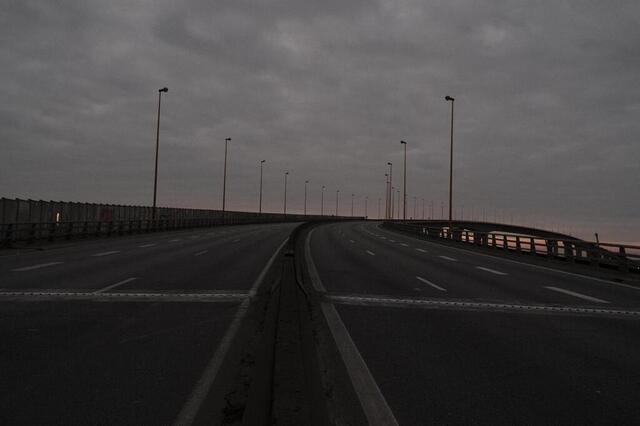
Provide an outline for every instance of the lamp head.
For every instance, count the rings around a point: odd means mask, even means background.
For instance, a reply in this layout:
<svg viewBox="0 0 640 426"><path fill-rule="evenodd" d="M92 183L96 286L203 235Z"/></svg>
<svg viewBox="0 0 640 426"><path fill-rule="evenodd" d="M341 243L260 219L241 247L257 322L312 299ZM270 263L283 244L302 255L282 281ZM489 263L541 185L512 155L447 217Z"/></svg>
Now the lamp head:
<svg viewBox="0 0 640 426"><path fill-rule="evenodd" d="M224 141L228 141L227 142L232 140L232 139L228 137L224 139L226 140Z"/></svg>
<svg viewBox="0 0 640 426"><path fill-rule="evenodd" d="M168 88L166 87L162 87L164 88L159 89L159 92L162 92L167 93L168 92Z"/></svg>
<svg viewBox="0 0 640 426"><path fill-rule="evenodd" d="M449 96L445 96L445 100L448 101L454 101L455 99L453 97Z"/></svg>
<svg viewBox="0 0 640 426"><path fill-rule="evenodd" d="M406 146L407 142L402 140L400 142L401 144L405 144Z"/></svg>
<svg viewBox="0 0 640 426"><path fill-rule="evenodd" d="M392 164L393 163L389 162L386 164L391 166Z"/></svg>
<svg viewBox="0 0 640 426"><path fill-rule="evenodd" d="M261 160L261 163L265 163L267 161L265 160Z"/></svg>

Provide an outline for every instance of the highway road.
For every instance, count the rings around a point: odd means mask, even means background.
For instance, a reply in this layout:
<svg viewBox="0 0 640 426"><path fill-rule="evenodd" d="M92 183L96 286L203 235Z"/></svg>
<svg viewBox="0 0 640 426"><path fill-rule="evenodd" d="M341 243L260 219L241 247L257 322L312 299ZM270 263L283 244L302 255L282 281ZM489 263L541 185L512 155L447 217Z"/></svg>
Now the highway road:
<svg viewBox="0 0 640 426"><path fill-rule="evenodd" d="M324 225L314 229L307 240L314 285L324 301L323 309L370 422L378 424L398 423L406 425L445 424L640 424L640 289L617 283L582 276L514 261L477 252L420 240L381 228L376 222L352 222Z"/></svg>
<svg viewBox="0 0 640 426"><path fill-rule="evenodd" d="M193 419L216 372L216 365L237 328L243 305L260 284L267 266L296 225L292 224L236 226L150 234L44 245L42 250L7 250L0 252L0 365L3 369L0 384L0 424L188 424Z"/></svg>

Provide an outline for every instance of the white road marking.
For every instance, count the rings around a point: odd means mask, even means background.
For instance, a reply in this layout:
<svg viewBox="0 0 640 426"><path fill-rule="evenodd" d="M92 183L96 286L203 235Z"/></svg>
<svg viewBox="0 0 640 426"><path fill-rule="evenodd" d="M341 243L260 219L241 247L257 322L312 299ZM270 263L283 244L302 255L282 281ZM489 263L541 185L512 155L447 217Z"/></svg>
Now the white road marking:
<svg viewBox="0 0 640 426"><path fill-rule="evenodd" d="M440 291L446 292L447 290L431 282L426 279L419 276L416 276L416 279L436 289Z"/></svg>
<svg viewBox="0 0 640 426"><path fill-rule="evenodd" d="M400 243L400 245L405 247L409 247L409 245L405 243Z"/></svg>
<svg viewBox="0 0 640 426"><path fill-rule="evenodd" d="M182 240L180 239L171 239L173 240L169 240L169 242L178 242Z"/></svg>
<svg viewBox="0 0 640 426"><path fill-rule="evenodd" d="M386 241L386 237L382 236L380 236L381 239L385 239Z"/></svg>
<svg viewBox="0 0 640 426"><path fill-rule="evenodd" d="M355 241L353 240L349 240L350 243L355 243Z"/></svg>
<svg viewBox="0 0 640 426"><path fill-rule="evenodd" d="M419 248L415 248L417 249L415 250L423 253L427 253L427 251L423 249Z"/></svg>
<svg viewBox="0 0 640 426"><path fill-rule="evenodd" d="M118 253L121 251L106 251L108 252L103 252L94 254L91 256L96 257L106 256Z"/></svg>
<svg viewBox="0 0 640 426"><path fill-rule="evenodd" d="M446 256L440 255L441 256L437 256L439 257L446 260L453 261L457 261L457 259Z"/></svg>
<svg viewBox="0 0 640 426"><path fill-rule="evenodd" d="M208 251L209 250L205 250L198 252L193 255L195 256L200 256L207 253Z"/></svg>
<svg viewBox="0 0 640 426"><path fill-rule="evenodd" d="M12 269L12 271L19 272L28 271L43 268L60 264L64 263L62 262L48 262L50 263L45 263L31 266Z"/></svg>
<svg viewBox="0 0 640 426"><path fill-rule="evenodd" d="M236 243L242 240L240 239L236 239L232 241L232 243Z"/></svg>
<svg viewBox="0 0 640 426"><path fill-rule="evenodd" d="M387 240L392 243L395 243L396 241L391 239Z"/></svg>
<svg viewBox="0 0 640 426"><path fill-rule="evenodd" d="M579 293L564 289L551 286L546 286L547 289L569 295L585 300L598 303L608 304L611 303L605 300L589 296Z"/></svg>
<svg viewBox="0 0 640 426"><path fill-rule="evenodd" d="M138 246L140 248L145 248L154 246L158 245L155 243L148 243L150 244L146 244Z"/></svg>
<svg viewBox="0 0 640 426"><path fill-rule="evenodd" d="M508 275L508 274L503 272L488 268L479 266L476 266L476 269L478 269L491 273L498 275Z"/></svg>
<svg viewBox="0 0 640 426"><path fill-rule="evenodd" d="M366 253L372 256L376 256L374 255L376 254L368 250L366 250Z"/></svg>
<svg viewBox="0 0 640 426"><path fill-rule="evenodd" d="M98 290L93 293L97 294L102 293L107 291L125 284L133 281L137 279L136 277L132 277L121 281L114 284Z"/></svg>

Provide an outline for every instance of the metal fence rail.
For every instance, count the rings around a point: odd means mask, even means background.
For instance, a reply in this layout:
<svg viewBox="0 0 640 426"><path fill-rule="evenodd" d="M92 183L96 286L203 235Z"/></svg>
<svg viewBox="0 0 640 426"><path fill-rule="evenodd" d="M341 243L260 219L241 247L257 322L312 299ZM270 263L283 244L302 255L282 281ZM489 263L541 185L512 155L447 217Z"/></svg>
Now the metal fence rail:
<svg viewBox="0 0 640 426"><path fill-rule="evenodd" d="M529 235L520 235L511 233L489 232L484 232L462 229L449 229L445 227L430 227L423 224L417 224L386 221L382 226L425 239L444 239L495 250L532 256L549 258L613 269L623 272L640 273L640 246L620 244L588 242L584 240L552 238Z"/></svg>

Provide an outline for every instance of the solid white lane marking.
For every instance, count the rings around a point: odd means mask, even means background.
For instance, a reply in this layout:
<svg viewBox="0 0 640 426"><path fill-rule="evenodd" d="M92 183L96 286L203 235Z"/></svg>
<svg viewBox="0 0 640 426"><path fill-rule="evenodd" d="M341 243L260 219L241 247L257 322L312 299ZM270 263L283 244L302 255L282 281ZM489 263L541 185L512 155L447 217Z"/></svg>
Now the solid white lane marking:
<svg viewBox="0 0 640 426"><path fill-rule="evenodd" d="M508 274L503 272L488 268L479 266L476 266L476 269L479 269L493 274L500 275L508 275Z"/></svg>
<svg viewBox="0 0 640 426"><path fill-rule="evenodd" d="M355 241L353 240L349 240L350 243L355 243Z"/></svg>
<svg viewBox="0 0 640 426"><path fill-rule="evenodd" d="M62 262L48 262L50 263L45 263L31 266L12 269L12 271L19 272L28 271L43 268L60 264L64 263Z"/></svg>
<svg viewBox="0 0 640 426"><path fill-rule="evenodd" d="M233 302L248 300L247 293L220 292L176 293L124 292L103 293L83 291L69 291L66 289L47 289L49 290L27 291L0 291L0 298L14 298L18 297L27 300L50 300L54 301L77 300L109 301L120 302L136 301L155 302Z"/></svg>
<svg viewBox="0 0 640 426"><path fill-rule="evenodd" d="M93 293L97 294L102 293L125 284L133 281L137 279L136 277L132 277L121 281L114 284L98 290Z"/></svg>
<svg viewBox="0 0 640 426"><path fill-rule="evenodd" d="M150 244L146 244L138 246L140 248L145 248L154 246L158 245L155 243L148 243Z"/></svg>
<svg viewBox="0 0 640 426"><path fill-rule="evenodd" d="M200 256L207 253L208 251L209 250L205 250L198 252L193 255L195 256Z"/></svg>
<svg viewBox="0 0 640 426"><path fill-rule="evenodd" d="M375 253L368 250L366 250L366 253L372 256L375 256Z"/></svg>
<svg viewBox="0 0 640 426"><path fill-rule="evenodd" d="M409 247L409 245L405 243L400 243L400 245L405 247Z"/></svg>
<svg viewBox="0 0 640 426"><path fill-rule="evenodd" d="M447 290L431 282L426 279L419 276L416 276L416 279L436 289L440 291L446 292Z"/></svg>
<svg viewBox="0 0 640 426"><path fill-rule="evenodd" d="M579 293L564 289L551 286L546 286L547 289L558 292L573 296L581 299L597 303L608 304L611 302Z"/></svg>
<svg viewBox="0 0 640 426"><path fill-rule="evenodd" d="M96 257L106 256L118 253L121 251L106 251L108 252L103 252L94 254L91 256Z"/></svg>
<svg viewBox="0 0 640 426"><path fill-rule="evenodd" d="M438 257L446 260L453 261L457 261L457 259L442 255L439 255Z"/></svg>
<svg viewBox="0 0 640 426"><path fill-rule="evenodd" d="M198 412L215 379L225 357L248 309L250 302L250 298L245 298L242 302L223 338L217 348L191 394L173 423L175 426L191 425L195 419ZM289 238L288 236L278 247L269 260L250 289L249 295L251 297L255 296L258 288L262 283L267 273Z"/></svg>
<svg viewBox="0 0 640 426"><path fill-rule="evenodd" d="M417 249L415 250L423 253L427 253L427 251L423 249L419 248L415 248Z"/></svg>

